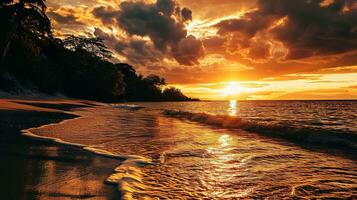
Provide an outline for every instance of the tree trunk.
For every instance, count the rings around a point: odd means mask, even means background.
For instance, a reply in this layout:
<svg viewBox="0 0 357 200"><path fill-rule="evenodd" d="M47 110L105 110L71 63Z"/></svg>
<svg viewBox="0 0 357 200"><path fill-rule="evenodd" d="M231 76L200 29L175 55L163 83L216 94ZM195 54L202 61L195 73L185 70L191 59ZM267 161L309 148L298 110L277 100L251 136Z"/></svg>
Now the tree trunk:
<svg viewBox="0 0 357 200"><path fill-rule="evenodd" d="M12 37L8 37L10 38L6 40L5 43L4 47L2 51L1 63L3 64L5 61L6 57L11 45Z"/></svg>

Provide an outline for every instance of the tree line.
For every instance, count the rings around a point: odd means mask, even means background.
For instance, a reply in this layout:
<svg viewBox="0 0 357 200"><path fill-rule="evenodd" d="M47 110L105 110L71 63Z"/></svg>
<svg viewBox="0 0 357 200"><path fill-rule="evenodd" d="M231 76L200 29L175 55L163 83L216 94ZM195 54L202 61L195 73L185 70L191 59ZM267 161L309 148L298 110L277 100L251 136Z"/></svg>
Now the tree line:
<svg viewBox="0 0 357 200"><path fill-rule="evenodd" d="M184 95L179 89L171 87L167 88L165 79L153 74L145 77L137 72L131 65L123 63L111 63L112 53L104 44L101 38L70 35L63 38L57 38L53 36L51 22L46 15L46 5L44 0L0 0L0 57L0 90L11 92L17 90L19 86L36 90L43 93L52 94L60 93L70 97L104 101L186 101L195 100Z"/></svg>

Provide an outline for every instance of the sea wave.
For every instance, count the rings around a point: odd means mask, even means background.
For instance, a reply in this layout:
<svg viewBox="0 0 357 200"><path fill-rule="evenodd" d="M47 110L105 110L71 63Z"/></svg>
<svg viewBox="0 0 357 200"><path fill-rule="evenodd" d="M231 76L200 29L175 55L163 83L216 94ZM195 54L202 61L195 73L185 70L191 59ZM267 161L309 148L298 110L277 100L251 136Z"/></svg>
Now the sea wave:
<svg viewBox="0 0 357 200"><path fill-rule="evenodd" d="M138 110L145 108L145 107L134 104L110 104L110 106L117 108L121 108L131 110L135 110L133 111Z"/></svg>
<svg viewBox="0 0 357 200"><path fill-rule="evenodd" d="M220 128L235 129L241 129L250 132L258 133L267 136L285 139L293 142L307 144L312 144L321 146L325 146L337 148L346 148L357 152L357 134L349 131L330 130L321 128L305 127L300 128L292 126L288 124L278 124L270 122L261 122L245 120L239 117L226 115L217 115L205 113L197 113L174 110L164 110L163 113L165 116L192 121Z"/></svg>

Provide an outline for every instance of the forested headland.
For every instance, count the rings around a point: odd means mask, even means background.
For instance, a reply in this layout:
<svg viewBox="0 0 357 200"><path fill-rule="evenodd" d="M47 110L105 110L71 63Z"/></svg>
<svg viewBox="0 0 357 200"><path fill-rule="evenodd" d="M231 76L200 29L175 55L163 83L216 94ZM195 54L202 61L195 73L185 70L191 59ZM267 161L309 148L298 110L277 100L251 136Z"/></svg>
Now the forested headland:
<svg viewBox="0 0 357 200"><path fill-rule="evenodd" d="M112 63L112 53L105 45L101 38L84 36L68 35L60 38L53 35L53 30L51 26L51 20L47 17L45 1L41 0L22 0L18 1L8 0L0 0L0 7L0 74L0 90L11 93L20 93L24 90L31 90L51 95L60 94L68 97L111 102L116 101L185 101L198 100L187 97L178 88L166 87L165 79L154 74L146 76L140 74L128 63Z"/></svg>

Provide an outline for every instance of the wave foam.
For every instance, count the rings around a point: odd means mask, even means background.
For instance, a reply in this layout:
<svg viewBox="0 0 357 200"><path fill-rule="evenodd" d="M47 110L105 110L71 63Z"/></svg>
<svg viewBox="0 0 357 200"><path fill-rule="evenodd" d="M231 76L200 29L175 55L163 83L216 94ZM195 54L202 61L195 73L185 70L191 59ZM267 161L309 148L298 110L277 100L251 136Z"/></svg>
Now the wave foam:
<svg viewBox="0 0 357 200"><path fill-rule="evenodd" d="M140 169L143 165L146 165L151 164L151 160L149 160L145 158L136 158L138 159L132 158L134 159L129 159L125 160L122 164L115 169L113 174L108 177L105 181L106 183L110 184L114 184L118 186L118 188L122 195L122 199L132 199L133 193L142 191L146 188L142 181L143 173Z"/></svg>
<svg viewBox="0 0 357 200"><path fill-rule="evenodd" d="M110 104L110 106L117 108L121 108L131 110L139 110L145 108L145 107L134 104Z"/></svg>
<svg viewBox="0 0 357 200"><path fill-rule="evenodd" d="M346 148L351 149L357 152L357 134L350 132L346 132L329 130L313 128L298 128L287 125L276 124L250 121L242 119L242 118L225 115L215 115L204 113L194 113L182 111L170 110L164 110L163 114L170 117L178 118L222 128L233 129L241 129L246 131L258 133L269 136L274 137L286 139L293 142L302 143L309 143L319 145L329 145L329 147Z"/></svg>

